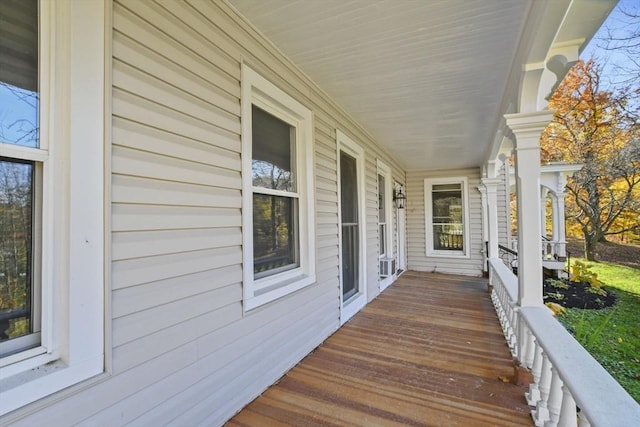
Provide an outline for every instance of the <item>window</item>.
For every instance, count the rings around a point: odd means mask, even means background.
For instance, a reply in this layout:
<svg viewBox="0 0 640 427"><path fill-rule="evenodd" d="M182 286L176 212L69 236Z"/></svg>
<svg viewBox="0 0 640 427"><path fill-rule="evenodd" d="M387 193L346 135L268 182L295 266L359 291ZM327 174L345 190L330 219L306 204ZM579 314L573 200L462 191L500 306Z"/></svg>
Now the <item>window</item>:
<svg viewBox="0 0 640 427"><path fill-rule="evenodd" d="M38 48L38 22L37 3L32 1L23 7L8 8L3 12L7 19L19 20L23 24L21 33L14 27L2 25L0 31L0 83L0 203L0 358L40 345L40 285L36 270L40 262L38 255L40 221L34 210L40 205L43 162L47 160L46 140L41 148L39 133Z"/></svg>
<svg viewBox="0 0 640 427"><path fill-rule="evenodd" d="M388 166L380 161L377 162L378 176L378 225L379 247L379 254L380 258L393 258L391 241L390 237L391 211L391 172Z"/></svg>
<svg viewBox="0 0 640 427"><path fill-rule="evenodd" d="M464 176L459 178L425 179L426 236L427 246L427 256L469 256L468 210L467 193L467 180Z"/></svg>
<svg viewBox="0 0 640 427"><path fill-rule="evenodd" d="M387 221L386 206L385 177L382 175L378 175L378 203L379 239L379 246L380 257L384 257L387 256Z"/></svg>
<svg viewBox="0 0 640 427"><path fill-rule="evenodd" d="M105 5L103 1L57 3L37 0L6 0L0 10L0 391L0 415L70 386L104 371L104 227L105 19Z"/></svg>
<svg viewBox="0 0 640 427"><path fill-rule="evenodd" d="M315 282L314 217L312 136L312 112L243 63L242 75L243 153L243 267L245 311L274 300Z"/></svg>

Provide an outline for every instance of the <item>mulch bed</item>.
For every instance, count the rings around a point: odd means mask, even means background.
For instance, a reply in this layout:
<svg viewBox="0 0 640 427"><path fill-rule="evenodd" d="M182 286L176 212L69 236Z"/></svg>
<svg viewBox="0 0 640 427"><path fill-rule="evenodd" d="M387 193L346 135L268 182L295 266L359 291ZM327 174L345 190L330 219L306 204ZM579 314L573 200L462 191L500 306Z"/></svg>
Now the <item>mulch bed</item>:
<svg viewBox="0 0 640 427"><path fill-rule="evenodd" d="M610 289L605 289L608 295L604 296L587 290L592 287L587 283L580 283L563 280L564 283L568 285L567 289L551 286L548 280L543 284L544 294L544 302L553 302L567 308L594 309L600 309L612 306L617 302L617 297Z"/></svg>

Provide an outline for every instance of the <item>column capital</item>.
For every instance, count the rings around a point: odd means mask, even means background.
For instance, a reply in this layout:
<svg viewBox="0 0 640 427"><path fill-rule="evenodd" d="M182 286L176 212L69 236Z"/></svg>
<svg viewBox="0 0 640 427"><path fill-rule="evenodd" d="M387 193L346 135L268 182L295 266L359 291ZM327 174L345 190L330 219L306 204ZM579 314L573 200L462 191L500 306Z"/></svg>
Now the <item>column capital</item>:
<svg viewBox="0 0 640 427"><path fill-rule="evenodd" d="M503 183L502 179L496 178L482 178L481 181L482 186L487 192L494 193L496 192L499 185Z"/></svg>
<svg viewBox="0 0 640 427"><path fill-rule="evenodd" d="M555 113L553 110L546 110L527 113L522 113L506 114L505 117L507 125L511 130L515 137L515 144L516 150L531 148L539 148L539 139L542 132L552 120Z"/></svg>

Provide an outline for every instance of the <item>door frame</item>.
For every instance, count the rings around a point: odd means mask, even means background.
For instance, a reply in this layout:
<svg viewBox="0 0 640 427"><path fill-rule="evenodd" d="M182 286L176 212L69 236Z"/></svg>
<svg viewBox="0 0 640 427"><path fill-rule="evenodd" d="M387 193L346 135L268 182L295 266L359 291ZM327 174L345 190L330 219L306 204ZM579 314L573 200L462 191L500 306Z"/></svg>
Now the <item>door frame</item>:
<svg viewBox="0 0 640 427"><path fill-rule="evenodd" d="M365 156L364 149L354 141L339 130L336 131L337 149L337 183L338 215L339 263L339 284L340 306L340 325L344 324L367 303L367 284L366 229L365 167ZM342 151L356 159L357 187L358 194L359 248L359 275L358 292L346 301L343 300L342 244L341 189L341 180L340 159Z"/></svg>
<svg viewBox="0 0 640 427"><path fill-rule="evenodd" d="M391 259L396 259L396 253L394 249L397 239L394 235L395 226L394 225L394 216L395 204L393 201L393 180L391 168L378 159L376 173L376 189L377 199L380 192L379 183L379 176L384 177L384 188L381 190L384 192L385 214L384 222L386 223L385 236L381 239L379 228L380 221L378 208L378 222L377 226L379 251L378 262L384 258ZM381 292L393 283L395 279L395 273L390 275L385 278L380 277L380 271L378 271L379 292ZM381 255L382 251L382 241L384 241L384 256Z"/></svg>
<svg viewBox="0 0 640 427"><path fill-rule="evenodd" d="M397 270L402 270L403 272L407 270L406 240L406 205L404 209L396 209L397 214L396 216L397 248L397 255L398 263ZM406 194L406 190L404 190L404 186L400 183L396 183L395 186L397 188L402 188L404 193Z"/></svg>

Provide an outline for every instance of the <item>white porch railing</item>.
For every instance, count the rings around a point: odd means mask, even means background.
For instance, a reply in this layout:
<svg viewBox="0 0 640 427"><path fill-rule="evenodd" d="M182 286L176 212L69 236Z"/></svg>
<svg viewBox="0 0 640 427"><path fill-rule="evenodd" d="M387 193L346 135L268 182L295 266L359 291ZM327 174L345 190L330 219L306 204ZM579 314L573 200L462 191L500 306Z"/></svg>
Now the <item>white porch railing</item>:
<svg viewBox="0 0 640 427"><path fill-rule="evenodd" d="M542 260L558 260L562 261L566 255L566 242L562 241L550 240L543 237L541 242L542 244ZM515 238L511 238L511 249L517 252L518 246L518 241L517 237L513 237Z"/></svg>
<svg viewBox="0 0 640 427"><path fill-rule="evenodd" d="M521 307L517 305L518 287L517 278L500 259L489 259L490 278L493 289L491 297L510 348L520 364L531 371L534 380L525 396L532 409L532 416L536 426L552 427L557 426L640 426L640 406L582 346L571 336L546 307Z"/></svg>
<svg viewBox="0 0 640 427"><path fill-rule="evenodd" d="M542 256L543 260L557 260L564 257L566 253L566 242L560 241L549 240L542 238Z"/></svg>

